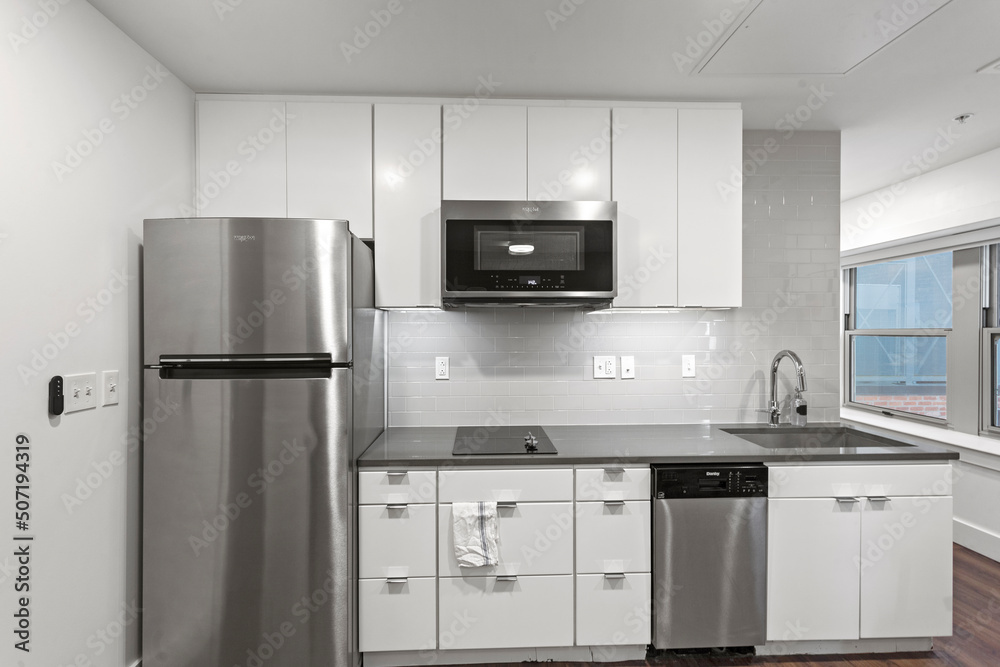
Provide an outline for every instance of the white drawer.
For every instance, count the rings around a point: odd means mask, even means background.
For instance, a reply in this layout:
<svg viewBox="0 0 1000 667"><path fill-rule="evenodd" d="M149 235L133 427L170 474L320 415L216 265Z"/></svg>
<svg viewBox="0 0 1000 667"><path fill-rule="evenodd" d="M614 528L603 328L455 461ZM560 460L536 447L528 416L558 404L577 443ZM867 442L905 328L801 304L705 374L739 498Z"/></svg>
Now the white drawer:
<svg viewBox="0 0 1000 667"><path fill-rule="evenodd" d="M359 614L359 647L362 652L416 650L434 649L436 645L436 578L411 578L399 583L389 583L385 579L361 580L359 584L358 610Z"/></svg>
<svg viewBox="0 0 1000 667"><path fill-rule="evenodd" d="M576 468L576 499L580 501L615 500L648 500L651 496L649 467L623 467L610 465L602 468Z"/></svg>
<svg viewBox="0 0 1000 667"><path fill-rule="evenodd" d="M505 470L442 470L439 475L439 502L513 501L571 501L573 497L573 471L569 469L522 469Z"/></svg>
<svg viewBox="0 0 1000 667"><path fill-rule="evenodd" d="M890 496L952 495L952 470L950 464L945 464L839 465L792 466L776 465L768 467L769 498L792 497Z"/></svg>
<svg viewBox="0 0 1000 667"><path fill-rule="evenodd" d="M596 645L645 645L651 642L651 575L647 573L632 573L620 578L609 578L602 574L576 576L576 643L581 646Z"/></svg>
<svg viewBox="0 0 1000 667"><path fill-rule="evenodd" d="M417 470L371 471L365 470L359 472L359 504L412 503L432 503L436 501L436 472L432 470Z"/></svg>
<svg viewBox="0 0 1000 667"><path fill-rule="evenodd" d="M567 647L573 645L574 624L573 603L573 575L557 576L520 576L514 581L500 581L495 577L447 577L439 579L440 628L439 649L480 649L534 647Z"/></svg>
<svg viewBox="0 0 1000 667"><path fill-rule="evenodd" d="M359 507L359 577L365 578L408 577L434 576L436 572L435 561L435 504L407 505L396 509L385 505L367 505Z"/></svg>
<svg viewBox="0 0 1000 667"><path fill-rule="evenodd" d="M576 544L577 572L581 573L650 572L651 534L650 500L639 501L616 501L588 503L577 503Z"/></svg>
<svg viewBox="0 0 1000 667"><path fill-rule="evenodd" d="M439 505L439 576L482 576L511 574L516 575L569 574L573 573L573 504L569 502L556 503L518 503L512 508L498 507L498 533L500 540L500 563L496 566L472 567L460 567L454 554L454 542L452 506L447 504Z"/></svg>

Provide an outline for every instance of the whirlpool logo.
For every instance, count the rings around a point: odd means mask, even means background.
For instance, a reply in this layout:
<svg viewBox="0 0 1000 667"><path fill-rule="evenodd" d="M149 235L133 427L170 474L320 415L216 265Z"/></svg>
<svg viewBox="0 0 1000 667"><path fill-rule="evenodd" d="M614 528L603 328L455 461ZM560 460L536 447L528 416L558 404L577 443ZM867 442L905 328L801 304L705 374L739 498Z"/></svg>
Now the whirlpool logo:
<svg viewBox="0 0 1000 667"><path fill-rule="evenodd" d="M254 241L256 236L252 235L234 235L233 238L234 240L242 243L245 242Z"/></svg>
<svg viewBox="0 0 1000 667"><path fill-rule="evenodd" d="M520 209L526 213L537 213L540 211L539 207L535 206L525 206Z"/></svg>

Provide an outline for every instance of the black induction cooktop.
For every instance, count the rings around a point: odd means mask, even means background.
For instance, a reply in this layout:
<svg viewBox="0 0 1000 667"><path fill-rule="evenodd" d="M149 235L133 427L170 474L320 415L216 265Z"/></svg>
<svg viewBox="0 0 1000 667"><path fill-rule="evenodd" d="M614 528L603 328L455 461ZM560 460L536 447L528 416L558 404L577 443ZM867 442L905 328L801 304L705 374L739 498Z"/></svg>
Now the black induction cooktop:
<svg viewBox="0 0 1000 667"><path fill-rule="evenodd" d="M556 454L557 450L541 426L480 426L478 427L458 427L453 452L455 456L484 455L535 455Z"/></svg>

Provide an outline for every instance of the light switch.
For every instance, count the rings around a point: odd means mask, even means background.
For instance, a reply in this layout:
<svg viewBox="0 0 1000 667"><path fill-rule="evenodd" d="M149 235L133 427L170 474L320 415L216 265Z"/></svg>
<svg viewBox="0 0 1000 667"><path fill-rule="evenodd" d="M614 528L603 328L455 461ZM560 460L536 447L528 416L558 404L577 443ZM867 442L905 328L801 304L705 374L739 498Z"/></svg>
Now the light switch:
<svg viewBox="0 0 1000 667"><path fill-rule="evenodd" d="M119 403L120 388L119 387L119 373L116 371L102 371L101 376L102 406L115 405Z"/></svg>
<svg viewBox="0 0 1000 667"><path fill-rule="evenodd" d="M695 355L682 355L682 377L687 378L691 378L696 377Z"/></svg>
<svg viewBox="0 0 1000 667"><path fill-rule="evenodd" d="M635 379L635 367L634 356L621 356L621 379Z"/></svg>
<svg viewBox="0 0 1000 667"><path fill-rule="evenodd" d="M68 413L97 407L97 390L96 373L87 373L64 376L64 413Z"/></svg>

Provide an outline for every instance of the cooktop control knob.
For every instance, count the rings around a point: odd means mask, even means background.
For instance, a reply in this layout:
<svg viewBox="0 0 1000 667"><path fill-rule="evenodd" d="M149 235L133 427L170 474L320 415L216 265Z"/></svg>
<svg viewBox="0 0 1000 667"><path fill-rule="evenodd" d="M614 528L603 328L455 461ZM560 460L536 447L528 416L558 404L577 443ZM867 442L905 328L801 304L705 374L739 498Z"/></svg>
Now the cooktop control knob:
<svg viewBox="0 0 1000 667"><path fill-rule="evenodd" d="M524 444L526 452L534 452L538 450L537 444L538 442L537 438L529 431L527 435L523 437L525 442Z"/></svg>

